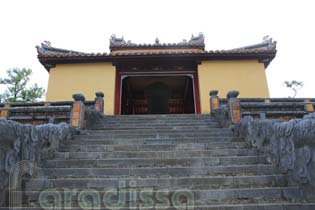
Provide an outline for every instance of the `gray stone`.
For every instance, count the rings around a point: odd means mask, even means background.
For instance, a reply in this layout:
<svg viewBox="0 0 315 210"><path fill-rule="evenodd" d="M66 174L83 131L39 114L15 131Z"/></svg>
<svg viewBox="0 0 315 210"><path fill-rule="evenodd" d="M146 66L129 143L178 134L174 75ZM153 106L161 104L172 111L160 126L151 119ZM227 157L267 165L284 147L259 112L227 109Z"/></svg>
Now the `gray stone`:
<svg viewBox="0 0 315 210"><path fill-rule="evenodd" d="M75 101L79 101L84 102L85 100L85 96L83 94L77 93L79 94L73 94L72 97Z"/></svg>
<svg viewBox="0 0 315 210"><path fill-rule="evenodd" d="M231 91L229 91L226 96L227 98L228 99L233 98L237 98L238 94L239 96L239 91L233 90Z"/></svg>
<svg viewBox="0 0 315 210"><path fill-rule="evenodd" d="M211 96L217 96L218 94L218 90L211 90L209 94Z"/></svg>

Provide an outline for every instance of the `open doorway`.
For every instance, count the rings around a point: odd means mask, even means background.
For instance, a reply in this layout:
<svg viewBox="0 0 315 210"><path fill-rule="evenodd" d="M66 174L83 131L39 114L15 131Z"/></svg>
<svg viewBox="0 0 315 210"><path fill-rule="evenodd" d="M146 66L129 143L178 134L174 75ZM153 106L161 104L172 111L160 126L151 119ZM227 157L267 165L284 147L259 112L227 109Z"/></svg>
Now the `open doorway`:
<svg viewBox="0 0 315 210"><path fill-rule="evenodd" d="M122 80L121 99L121 114L191 114L195 113L195 105L193 81L191 77L187 76L130 76Z"/></svg>

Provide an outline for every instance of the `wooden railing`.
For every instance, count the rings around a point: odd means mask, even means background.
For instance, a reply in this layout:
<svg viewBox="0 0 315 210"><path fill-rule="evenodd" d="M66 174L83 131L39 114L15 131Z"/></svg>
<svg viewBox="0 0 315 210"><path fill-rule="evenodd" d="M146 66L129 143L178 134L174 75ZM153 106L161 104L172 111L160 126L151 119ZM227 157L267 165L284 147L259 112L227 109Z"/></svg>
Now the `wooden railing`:
<svg viewBox="0 0 315 210"><path fill-rule="evenodd" d="M180 114L178 113L183 113L185 112L184 103L184 99L170 99L168 103L169 111L170 114L176 114L174 113Z"/></svg>

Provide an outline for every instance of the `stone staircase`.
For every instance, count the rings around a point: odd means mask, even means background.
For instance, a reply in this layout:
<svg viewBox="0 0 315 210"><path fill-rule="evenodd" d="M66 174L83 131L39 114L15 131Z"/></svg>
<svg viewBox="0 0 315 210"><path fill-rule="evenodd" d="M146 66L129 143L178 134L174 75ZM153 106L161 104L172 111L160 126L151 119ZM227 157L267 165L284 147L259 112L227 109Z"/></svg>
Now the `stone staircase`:
<svg viewBox="0 0 315 210"><path fill-rule="evenodd" d="M298 210L308 210L315 209L315 204L309 203L305 200L305 196L298 186L288 186L288 177L280 173L276 167L266 162L265 157L260 155L255 149L249 148L243 139L234 137L232 132L228 129L219 127L218 123L208 115L140 115L136 116L107 116L84 134L77 135L74 140L70 140L63 143L53 159L45 160L44 177L29 180L26 185L27 192L24 192L24 206L33 209L40 208L39 196L43 195L41 191L49 189L57 194L62 206L72 206L75 210L83 206L117 209L117 193L125 194L124 209L169 209L186 209L233 210ZM45 205L52 205L56 194L47 192L41 198ZM166 208L172 201L173 207ZM111 188L112 194L108 193Z"/></svg>

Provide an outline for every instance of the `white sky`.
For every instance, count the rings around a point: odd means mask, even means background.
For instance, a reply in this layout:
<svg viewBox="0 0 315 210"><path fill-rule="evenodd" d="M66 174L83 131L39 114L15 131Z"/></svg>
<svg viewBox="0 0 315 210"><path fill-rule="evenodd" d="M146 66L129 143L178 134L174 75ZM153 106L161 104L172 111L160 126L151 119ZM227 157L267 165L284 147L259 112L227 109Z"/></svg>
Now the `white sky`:
<svg viewBox="0 0 315 210"><path fill-rule="evenodd" d="M193 0L189 1L181 0L161 0L157 1L149 0L105 0L101 1L93 0L11 0L7 1L3 0L0 4L0 77L5 76L6 69L14 67L24 67L33 69L32 82L36 82L46 88L48 79L48 73L38 61L35 46L46 40L50 40L53 46L63 48L89 52L108 52L109 38L113 33L119 36L123 35L126 40L131 40L136 43L153 43L157 36L161 42L178 42L184 39L189 39L192 33L196 35L201 31L205 34L207 50L214 49L228 49L261 42L263 36L269 35L278 42L278 55L266 70L271 97L286 97L292 93L282 85L285 80L296 80L303 81L305 85L297 97L315 97L314 61L315 51L315 34L314 30L315 16L315 1L311 0L221 0Z"/></svg>

